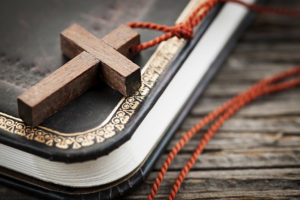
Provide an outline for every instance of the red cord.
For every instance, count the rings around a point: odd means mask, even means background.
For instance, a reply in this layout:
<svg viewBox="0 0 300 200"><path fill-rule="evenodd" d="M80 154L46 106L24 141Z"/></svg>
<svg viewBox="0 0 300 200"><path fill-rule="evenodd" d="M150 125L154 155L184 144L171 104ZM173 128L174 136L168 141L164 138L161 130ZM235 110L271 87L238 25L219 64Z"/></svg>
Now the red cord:
<svg viewBox="0 0 300 200"><path fill-rule="evenodd" d="M253 11L270 14L284 15L289 16L300 17L300 10L294 10L279 8L273 8L265 6L254 4L246 3L240 0L206 0L197 7L188 17L185 21L175 25L171 26L161 25L149 22L133 22L126 24L133 28L138 28L155 30L157 31L166 32L166 33L149 41L139 45L132 47L131 50L134 51L139 52L143 50L154 46L175 36L179 38L189 39L193 39L193 31L194 27L198 25L201 21L207 14L217 3L222 2L231 2L239 4L244 6Z"/></svg>
<svg viewBox="0 0 300 200"><path fill-rule="evenodd" d="M278 82L296 75L300 74L300 65L290 70L281 73L270 78L265 79L252 86L252 87L228 101L218 108L207 115L187 132L184 135L173 148L166 159L156 179L148 198L150 200L154 199L155 196L167 170L177 154L190 139L202 128L209 123L214 121L209 130L204 134L203 138L199 143L196 149L186 164L181 171L169 195L169 200L174 199L185 177L211 138L227 119L228 119L240 109L260 96L270 93L276 92L290 88L300 84L300 78L295 78L291 80L279 83ZM134 47L130 50L136 51L140 51L156 45L163 41L167 40L174 36L180 38L189 39L193 39L193 30L216 4L220 2L233 2L244 6L253 11L264 13L283 15L289 16L300 17L300 10L294 10L278 8L272 8L255 4L246 3L239 0L208 0L201 3L188 17L184 22L171 26L173 27L146 22L132 22L127 25L133 28L139 28L150 29L165 32L166 33L152 40Z"/></svg>
<svg viewBox="0 0 300 200"><path fill-rule="evenodd" d="M198 145L196 149L186 164L181 171L173 187L169 196L169 200L174 199L178 191L183 180L189 171L196 161L198 156L200 155L204 148L211 138L222 125L226 120L247 104L259 97L266 94L283 90L293 87L300 84L300 78L296 78L292 80L281 83L275 84L270 84L277 80L281 80L295 75L300 74L300 65L288 71L281 73L276 76L269 79L264 80L253 86L245 92L228 101L222 106L218 110L223 112L218 113L219 115L213 118L214 112L211 113L213 114L209 116L206 124L202 119L197 125L201 124L202 125L197 127L197 131L195 130L193 131L193 135L209 122L215 120L208 131L204 134L203 138ZM188 137L184 140L187 142L191 137L187 134L183 136L183 138ZM152 191L148 198L153 200ZM182 145L179 150L183 147Z"/></svg>
<svg viewBox="0 0 300 200"><path fill-rule="evenodd" d="M167 170L174 158L177 154L190 139L202 128L206 125L214 120L216 120L211 127L204 135L193 154L187 163L183 168L180 173L171 191L169 198L169 200L174 199L178 191L183 180L201 153L208 142L214 134L222 125L222 124L236 112L244 106L262 95L283 90L293 87L300 84L300 78L295 79L281 83L275 83L277 82L296 75L300 73L300 65L292 69L281 73L270 78L265 79L252 86L251 88L231 99L218 108L207 115L187 132L184 135L177 143L173 148L169 154L162 167L160 172L159 172L152 189L148 197L149 200L155 199L154 198Z"/></svg>

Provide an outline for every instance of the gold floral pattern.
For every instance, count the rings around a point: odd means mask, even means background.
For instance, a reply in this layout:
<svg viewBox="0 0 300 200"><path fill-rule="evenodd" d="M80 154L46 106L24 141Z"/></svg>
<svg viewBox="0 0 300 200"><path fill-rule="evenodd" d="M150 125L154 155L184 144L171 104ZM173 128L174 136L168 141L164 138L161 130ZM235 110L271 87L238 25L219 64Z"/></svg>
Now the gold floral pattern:
<svg viewBox="0 0 300 200"><path fill-rule="evenodd" d="M184 44L184 40L175 38L174 38L160 45L156 51L149 60L143 70L142 77L142 85L138 91L132 97L124 98L117 104L117 106L107 119L103 123L96 127L82 132L72 133L64 133L49 129L45 127L34 127L26 126L21 119L0 112L0 128L6 132L26 138L27 140L31 140L53 147L61 149L78 149L92 145L96 143L102 143L107 139L112 137L122 131L139 106L145 99L156 83L159 77L169 63L179 51Z"/></svg>

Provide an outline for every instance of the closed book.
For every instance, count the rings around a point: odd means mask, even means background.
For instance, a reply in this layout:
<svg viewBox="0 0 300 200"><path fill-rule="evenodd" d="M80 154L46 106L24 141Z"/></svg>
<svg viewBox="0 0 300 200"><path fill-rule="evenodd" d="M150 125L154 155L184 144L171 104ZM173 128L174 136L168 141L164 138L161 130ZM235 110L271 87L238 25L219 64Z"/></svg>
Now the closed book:
<svg viewBox="0 0 300 200"><path fill-rule="evenodd" d="M133 96L125 97L113 90L100 80L85 93L36 127L27 126L18 116L17 97L27 89L51 73L68 60L62 54L59 48L59 33L73 23L77 23L100 38L118 26L133 21L150 21L161 24L171 25L183 21L202 0L180 1L85 1L52 1L42 2L31 0L22 2L3 1L1 12L1 28L0 35L1 47L0 74L1 78L0 85L0 150L1 181L6 184L53 199L108 199L115 198L138 186L151 170L153 165L170 140L173 134L223 62L249 20L248 11L240 6L219 4L214 7L194 31L194 38L188 41L174 37L155 48L151 48L140 53L132 60L141 67L142 85ZM141 41L147 41L157 35L153 32L140 30Z"/></svg>

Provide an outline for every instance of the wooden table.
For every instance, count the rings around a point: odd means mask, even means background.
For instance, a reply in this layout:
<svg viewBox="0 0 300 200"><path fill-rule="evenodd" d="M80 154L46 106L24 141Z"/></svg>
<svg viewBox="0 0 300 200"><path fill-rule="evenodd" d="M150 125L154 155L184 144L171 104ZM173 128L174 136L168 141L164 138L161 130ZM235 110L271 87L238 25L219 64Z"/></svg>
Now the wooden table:
<svg viewBox="0 0 300 200"><path fill-rule="evenodd" d="M224 124L220 131L214 136L184 181L176 199L300 199L300 86L293 89L276 94L269 95L261 98L245 108ZM126 197L126 199L146 199L156 175L166 157L167 153L184 132L209 112L231 97L247 88L252 84L261 79L292 67L300 63L300 20L296 19L283 17L258 15L252 25L248 28L236 47L218 74L207 89L203 97L198 101L170 144L155 166L154 170L140 187ZM158 199L166 199L177 175L188 159L203 134L203 130L190 142L176 158L159 190ZM0 199L12 200L19 199L27 200L36 198L4 186L0 186ZM287 6L300 7L300 1L272 1L274 5L286 4Z"/></svg>

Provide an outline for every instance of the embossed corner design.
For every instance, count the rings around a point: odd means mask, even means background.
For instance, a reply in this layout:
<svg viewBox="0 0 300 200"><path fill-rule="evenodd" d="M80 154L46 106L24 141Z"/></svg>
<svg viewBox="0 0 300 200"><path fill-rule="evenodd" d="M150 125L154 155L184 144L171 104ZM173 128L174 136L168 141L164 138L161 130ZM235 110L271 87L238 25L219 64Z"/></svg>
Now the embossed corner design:
<svg viewBox="0 0 300 200"><path fill-rule="evenodd" d="M20 136L30 140L44 144L51 147L55 147L61 149L78 149L92 145L97 143L101 143L117 134L123 130L130 119L147 96L156 83L159 77L170 61L177 53L184 44L184 40L175 38L172 39L160 45L144 67L142 75L142 84L139 90L131 97L124 98L119 102L114 110L103 123L96 127L83 132L71 133L64 133L42 127L34 127L26 126L21 119L0 112L0 128L6 132Z"/></svg>

